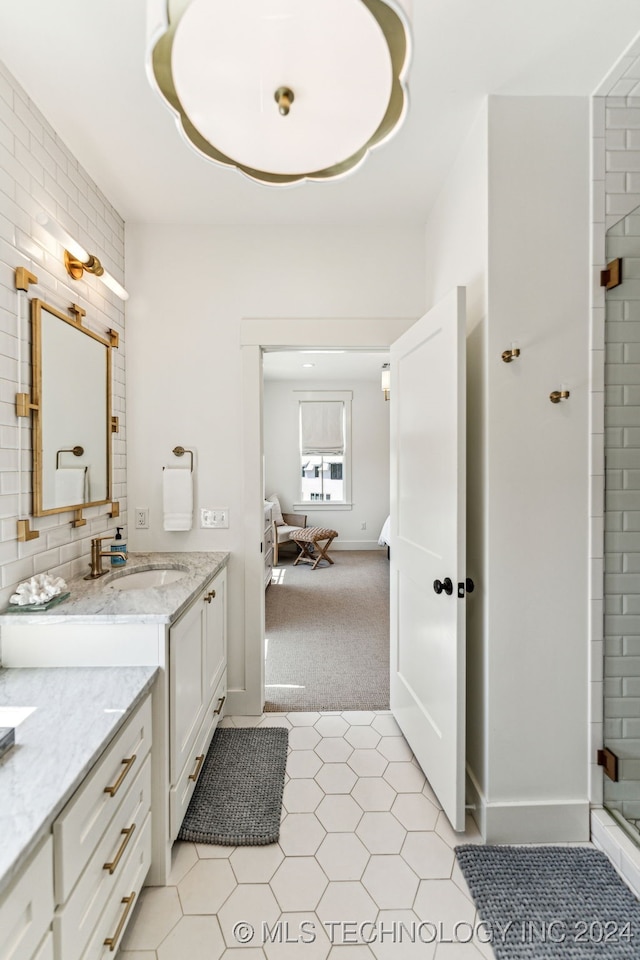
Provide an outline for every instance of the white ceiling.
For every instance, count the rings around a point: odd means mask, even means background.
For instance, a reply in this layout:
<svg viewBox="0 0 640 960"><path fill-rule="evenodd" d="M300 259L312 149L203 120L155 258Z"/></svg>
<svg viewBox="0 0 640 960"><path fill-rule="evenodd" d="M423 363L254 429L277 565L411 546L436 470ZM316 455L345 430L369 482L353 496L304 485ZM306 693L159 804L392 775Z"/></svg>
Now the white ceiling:
<svg viewBox="0 0 640 960"><path fill-rule="evenodd" d="M266 352L263 357L264 380L311 381L376 381L380 384L382 363L389 361L389 354L381 351L280 351ZM303 364L313 364L313 367L304 367Z"/></svg>
<svg viewBox="0 0 640 960"><path fill-rule="evenodd" d="M273 188L255 184L233 171L217 167L194 153L181 138L170 113L149 85L145 74L146 14L145 0L4 0L0 5L0 56L126 221L228 224L423 224L438 189L485 94L586 94L592 91L640 29L640 1L624 0L414 0L414 58L409 80L411 103L408 119L397 137L370 156L362 168L342 182Z"/></svg>

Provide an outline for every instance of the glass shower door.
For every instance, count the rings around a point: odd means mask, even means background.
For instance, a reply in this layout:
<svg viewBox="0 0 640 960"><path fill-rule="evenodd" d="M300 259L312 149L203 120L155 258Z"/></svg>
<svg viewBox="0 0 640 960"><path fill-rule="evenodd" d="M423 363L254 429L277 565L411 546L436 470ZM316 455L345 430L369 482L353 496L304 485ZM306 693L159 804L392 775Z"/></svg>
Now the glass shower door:
<svg viewBox="0 0 640 960"><path fill-rule="evenodd" d="M605 358L605 583L604 743L618 758L618 781L604 777L604 805L635 839L640 843L640 212L639 208L611 227L607 234L606 247L607 262L622 258L622 283L606 291Z"/></svg>

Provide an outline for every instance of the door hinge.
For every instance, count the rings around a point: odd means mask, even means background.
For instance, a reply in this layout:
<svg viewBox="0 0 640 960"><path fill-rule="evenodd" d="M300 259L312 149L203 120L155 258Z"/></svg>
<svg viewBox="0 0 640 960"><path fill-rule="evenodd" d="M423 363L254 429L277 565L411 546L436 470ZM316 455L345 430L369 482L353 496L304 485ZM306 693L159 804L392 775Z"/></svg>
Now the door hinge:
<svg viewBox="0 0 640 960"><path fill-rule="evenodd" d="M605 774L613 781L617 782L619 779L619 757L608 748L604 748L597 751L597 764L603 767Z"/></svg>
<svg viewBox="0 0 640 960"><path fill-rule="evenodd" d="M608 290L612 289L618 286L623 282L622 259L618 258L609 262L606 269L601 271L600 278L600 285Z"/></svg>

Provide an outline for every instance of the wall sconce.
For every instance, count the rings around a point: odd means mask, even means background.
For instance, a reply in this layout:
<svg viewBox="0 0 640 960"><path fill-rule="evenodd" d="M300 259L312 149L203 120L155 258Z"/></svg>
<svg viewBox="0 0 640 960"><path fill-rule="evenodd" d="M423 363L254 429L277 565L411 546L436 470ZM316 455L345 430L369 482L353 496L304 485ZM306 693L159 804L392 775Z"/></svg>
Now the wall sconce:
<svg viewBox="0 0 640 960"><path fill-rule="evenodd" d="M49 218L45 212L36 215L36 221L64 248L64 262L67 272L72 279L77 280L81 279L85 271L99 277L108 288L123 300L127 300L129 296L127 292L103 267L98 258L88 253L86 249L69 235L57 222Z"/></svg>
<svg viewBox="0 0 640 960"><path fill-rule="evenodd" d="M385 401L390 401L390 387L391 383L390 376L390 363L385 363L382 365L381 382L381 388L383 392Z"/></svg>

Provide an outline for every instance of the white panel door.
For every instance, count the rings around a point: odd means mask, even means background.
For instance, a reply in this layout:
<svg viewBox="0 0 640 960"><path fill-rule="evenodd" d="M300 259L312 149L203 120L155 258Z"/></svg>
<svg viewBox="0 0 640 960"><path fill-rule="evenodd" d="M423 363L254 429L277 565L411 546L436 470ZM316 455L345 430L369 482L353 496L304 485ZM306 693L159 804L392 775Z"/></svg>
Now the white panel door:
<svg viewBox="0 0 640 960"><path fill-rule="evenodd" d="M408 330L391 348L391 709L455 830L464 830L465 764L465 451L465 288L457 288Z"/></svg>

